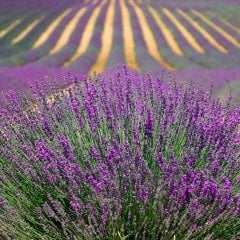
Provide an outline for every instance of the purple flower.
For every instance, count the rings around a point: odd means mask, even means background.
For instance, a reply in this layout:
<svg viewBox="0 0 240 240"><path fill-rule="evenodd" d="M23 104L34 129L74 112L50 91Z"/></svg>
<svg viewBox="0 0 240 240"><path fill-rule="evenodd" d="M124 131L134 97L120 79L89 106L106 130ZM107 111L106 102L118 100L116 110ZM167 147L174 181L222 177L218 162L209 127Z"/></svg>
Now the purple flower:
<svg viewBox="0 0 240 240"><path fill-rule="evenodd" d="M152 114L150 109L148 109L147 112L147 118L144 125L144 131L145 135L149 138L152 138L153 134L153 130L154 126L153 125L153 121Z"/></svg>
<svg viewBox="0 0 240 240"><path fill-rule="evenodd" d="M183 85L176 82L165 82L149 75L135 74L125 67L107 75L84 78L84 82L71 80L71 87L67 94L60 94L49 107L46 100L49 89L40 87L33 88L37 97L37 109L31 109L27 112L21 110L22 104L18 105L20 109L14 113L15 105L2 111L0 115L0 156L1 207L0 222L5 235L11 230L14 238L18 238L23 229L29 229L26 236L20 238L33 239L35 235L57 239L85 238L90 239L121 237L130 237L142 236L148 239L172 238L175 234L181 238L198 239L200 235L204 238L212 235L218 237L220 228L232 227L224 237L235 237L240 209L239 200L239 137L240 109L229 102L227 106L223 105L202 89L194 85Z"/></svg>

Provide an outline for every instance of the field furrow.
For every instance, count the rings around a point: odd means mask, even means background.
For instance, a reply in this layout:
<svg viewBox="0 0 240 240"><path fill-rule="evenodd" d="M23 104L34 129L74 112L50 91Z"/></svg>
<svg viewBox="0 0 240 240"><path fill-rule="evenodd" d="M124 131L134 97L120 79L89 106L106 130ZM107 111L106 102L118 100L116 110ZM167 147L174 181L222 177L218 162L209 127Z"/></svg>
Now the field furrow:
<svg viewBox="0 0 240 240"><path fill-rule="evenodd" d="M55 53L59 51L68 43L70 38L76 27L81 18L85 13L87 11L87 7L85 6L80 9L72 19L67 26L65 26L64 30L58 40L55 46L51 50L49 53L49 55L55 54Z"/></svg>
<svg viewBox="0 0 240 240"><path fill-rule="evenodd" d="M224 53L228 53L228 50L223 46L210 34L197 22L193 19L186 13L180 9L178 8L177 10L180 15L193 26L196 30L202 34L212 45L213 46L221 52Z"/></svg>
<svg viewBox="0 0 240 240"><path fill-rule="evenodd" d="M235 25L229 21L225 19L224 18L219 16L215 13L212 11L207 11L207 14L211 17L220 21L222 26L224 25L225 26L233 30L234 32L239 34L240 36L240 28Z"/></svg>
<svg viewBox="0 0 240 240"><path fill-rule="evenodd" d="M29 33L30 35L30 33L40 22L44 17L44 16L41 17L35 20L16 37L11 41L11 44L16 44L23 40Z"/></svg>
<svg viewBox="0 0 240 240"><path fill-rule="evenodd" d="M183 36L176 26L163 12L159 11L159 14L164 22L171 32L174 38L178 44L181 48L184 54L184 56L182 57L175 54L174 53L175 57L174 59L172 56L173 60L172 62L176 68L177 69L183 69L186 67L194 68L194 67L198 65L190 58L197 56L197 57L201 56L205 56L205 54L200 54L190 45L189 44L185 37ZM169 56L169 52L165 53ZM172 13L174 10L174 8L172 8ZM167 46L169 50L169 48L167 45L166 48Z"/></svg>
<svg viewBox="0 0 240 240"><path fill-rule="evenodd" d="M225 38L236 47L239 48L240 48L240 44L238 40L232 36L227 32L217 25L212 21L210 20L198 11L194 9L191 9L192 12L204 22L208 25L213 28Z"/></svg>
<svg viewBox="0 0 240 240"><path fill-rule="evenodd" d="M236 32L240 35L240 28L237 27L232 24L226 20L222 18L218 18L221 22L222 23L226 26L230 28Z"/></svg>
<svg viewBox="0 0 240 240"><path fill-rule="evenodd" d="M31 13L29 12L25 13L24 15L20 14L16 14L16 16L15 20L20 19L21 19L21 22L5 35L1 38L0 39L0 66L4 61L6 66L10 65L19 65L20 63L12 61L14 57L24 53L25 52L30 50L33 43L41 33L41 27L47 17L43 17L48 15L48 11L44 11L36 10ZM19 38L19 36L37 19L41 19L41 21L20 41L15 44L10 43L15 39Z"/></svg>
<svg viewBox="0 0 240 240"><path fill-rule="evenodd" d="M110 69L114 68L118 65L120 66L124 64L126 64L126 60L124 50L124 46L123 27L122 14L120 10L120 1L116 1L115 8L115 15L113 28L114 28L113 38L111 51L105 66L105 69L109 70ZM117 32L116 30L117 28Z"/></svg>
<svg viewBox="0 0 240 240"><path fill-rule="evenodd" d="M69 66L86 52L88 48L90 43L93 36L95 26L98 18L104 5L105 5L107 1L105 0L103 0L95 9L93 12L86 25L83 33L82 34L81 39L79 45L76 50L74 54L69 60L64 63L63 67L67 67Z"/></svg>
<svg viewBox="0 0 240 240"><path fill-rule="evenodd" d="M0 32L6 28L10 26L9 25L13 24L19 17L17 16L21 16L25 14L25 12L23 11L15 11L17 10L13 11L12 12L7 14L6 12L5 14L0 12Z"/></svg>
<svg viewBox="0 0 240 240"><path fill-rule="evenodd" d="M108 8L103 31L101 41L101 49L96 61L93 66L92 66L90 71L89 74L91 74L96 71L96 72L100 72L104 71L106 63L110 54L112 46L114 30L113 25L114 25L115 5L116 0L111 0Z"/></svg>
<svg viewBox="0 0 240 240"><path fill-rule="evenodd" d="M35 12L26 10L28 5L27 0L22 4L22 8L17 9L21 4L17 2L16 7L11 13L1 8L0 25L0 65L9 66L33 64L37 66L38 64L57 67L76 69L80 64L86 73L101 72L109 67L124 63L132 69L138 71L146 69L150 66L155 69L163 67L169 70L194 68L198 67L207 68L214 68L223 65L226 60L231 62L236 67L239 63L239 52L240 45L239 36L240 32L237 22L239 20L222 15L220 9L216 9L211 4L207 7L195 8L193 4L172 4L149 1L129 0L114 1L110 0L79 1L75 1L70 5L63 3L55 4L51 3L43 5L37 2L30 5ZM9 8L16 5L5 5ZM237 11L229 8L232 13ZM225 64L226 69L230 67Z"/></svg>
<svg viewBox="0 0 240 240"><path fill-rule="evenodd" d="M135 70L140 70L140 68L136 58L135 47L136 49L135 43L132 25L129 11L126 5L125 0L120 0L120 8L122 16L122 29L123 27L122 33L124 45L124 51L126 62L127 65L131 68Z"/></svg>
<svg viewBox="0 0 240 240"><path fill-rule="evenodd" d="M163 7L162 8L162 12L169 18L179 31L193 49L197 51L198 53L203 54L205 53L205 51L203 47L199 44L194 36L187 30L185 26L183 26L180 22L167 8Z"/></svg>
<svg viewBox="0 0 240 240"><path fill-rule="evenodd" d="M34 44L33 43L32 49L35 49L39 47L47 41L50 36L55 30L64 18L69 14L72 9L70 8L66 10L56 18L42 34Z"/></svg>
<svg viewBox="0 0 240 240"><path fill-rule="evenodd" d="M63 12L61 8L57 10L53 11L49 14L44 14L47 16L39 23L38 27L33 29L31 33L26 36L26 38L17 46L18 45L15 46L19 48L19 51L5 60L7 62L11 65L15 65L17 61L18 62L21 62L21 65L30 64L28 63L32 64L42 58L47 56L48 53L53 47L56 43L59 37L63 30L63 26L67 25L69 21L69 18L71 18L75 11L71 11L61 22L55 29L54 31L44 43L39 46L39 48L33 49L32 46L37 42L39 38L42 34L43 30L46 30L49 26L49 22L54 22L57 17ZM25 48L25 43L29 44L32 48Z"/></svg>
<svg viewBox="0 0 240 240"><path fill-rule="evenodd" d="M94 28L92 34L91 40L88 45L88 47L84 53L71 64L68 68L69 69L73 71L79 71L80 73L87 74L89 73L92 67L96 61L101 50L102 42L102 35L104 27L104 20L106 19L107 11L109 7L110 1L106 1L104 5L102 7ZM86 30L85 26L86 26L86 23L82 31L77 35L75 36L79 38L77 46L78 47L84 31ZM98 1L98 6L103 3L101 2L103 1ZM93 8L90 16L91 16L95 8Z"/></svg>
<svg viewBox="0 0 240 240"><path fill-rule="evenodd" d="M175 54L182 57L184 54L182 50L177 42L174 37L168 26L164 23L162 19L156 10L150 6L149 5L148 9L152 15L160 30L162 31L163 35L169 46Z"/></svg>
<svg viewBox="0 0 240 240"><path fill-rule="evenodd" d="M171 48L169 45L169 43L164 36L164 34L159 27L151 13L146 5L146 4L141 3L143 4L139 4L139 6L142 10L143 11L148 22L150 28L156 40L157 46L160 52L162 57L165 61L165 62L169 63L176 69L178 69L178 62L186 59L185 56L180 56L175 53ZM180 48L181 46L175 37L175 36L171 30L172 35L176 41L179 46ZM162 16L160 13L159 15L161 18L163 20ZM159 63L157 63L158 68L159 67ZM165 21L164 20L163 22L167 25ZM182 53L183 51L181 47Z"/></svg>
<svg viewBox="0 0 240 240"><path fill-rule="evenodd" d="M2 38L3 37L16 27L16 26L20 24L22 20L20 19L18 19L15 21L7 27L4 29L0 31L0 38Z"/></svg>
<svg viewBox="0 0 240 240"><path fill-rule="evenodd" d="M154 58L157 62L166 68L170 70L175 70L175 68L170 64L165 61L162 57L158 49L157 43L147 21L147 20L142 10L141 9L134 1L130 0L129 3L131 4L135 11L143 34L144 40L148 50L149 55Z"/></svg>

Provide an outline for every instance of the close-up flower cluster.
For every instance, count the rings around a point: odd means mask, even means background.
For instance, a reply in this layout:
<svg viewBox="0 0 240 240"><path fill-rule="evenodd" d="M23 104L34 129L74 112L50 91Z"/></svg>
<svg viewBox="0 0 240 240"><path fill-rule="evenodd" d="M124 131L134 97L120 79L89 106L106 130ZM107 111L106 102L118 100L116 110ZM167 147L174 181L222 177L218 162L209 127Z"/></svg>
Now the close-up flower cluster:
<svg viewBox="0 0 240 240"><path fill-rule="evenodd" d="M95 75L78 80L69 75L65 77L72 83L62 92L48 95L55 90L51 80L46 80L44 84L37 84L31 86L35 100L34 109L27 99L12 91L6 95L6 107L1 110L0 173L0 235L2 239L173 239L239 239L240 207L240 171L239 150L240 136L239 132L240 108L231 103L231 96L227 97L225 105L212 96L212 91L207 91L193 83L178 84L175 80L166 82L164 77L154 77L149 74L140 74L130 71L126 66L105 75Z"/></svg>

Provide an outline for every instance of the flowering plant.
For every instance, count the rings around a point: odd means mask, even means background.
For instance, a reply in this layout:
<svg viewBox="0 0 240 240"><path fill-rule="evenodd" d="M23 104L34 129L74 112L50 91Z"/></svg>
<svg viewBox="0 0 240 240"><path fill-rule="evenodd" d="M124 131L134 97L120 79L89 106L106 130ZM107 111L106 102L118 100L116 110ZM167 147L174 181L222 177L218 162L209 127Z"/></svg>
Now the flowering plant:
<svg viewBox="0 0 240 240"><path fill-rule="evenodd" d="M239 239L240 188L239 161L239 147L240 137L238 130L240 112L238 107L232 106L229 97L225 106L218 100L214 99L210 93L193 84L181 86L174 81L167 83L160 78L153 78L150 74L144 75L132 73L125 67L105 76L95 75L82 81L73 80L71 86L60 93L50 94L53 90L50 85L32 86L32 90L36 100L34 108L26 109L27 101L11 91L7 96L8 108L2 110L0 125L1 136L0 141L0 236L4 239L174 239Z"/></svg>

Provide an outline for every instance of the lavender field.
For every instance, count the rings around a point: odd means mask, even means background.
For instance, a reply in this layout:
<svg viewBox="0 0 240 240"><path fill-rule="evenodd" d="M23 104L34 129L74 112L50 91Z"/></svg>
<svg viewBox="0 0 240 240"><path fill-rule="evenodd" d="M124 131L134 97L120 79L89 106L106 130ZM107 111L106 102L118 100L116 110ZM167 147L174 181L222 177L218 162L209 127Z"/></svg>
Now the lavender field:
<svg viewBox="0 0 240 240"><path fill-rule="evenodd" d="M230 1L202 1L194 6L190 1L177 1L169 3L165 1L101 1L72 1L70 5L62 1L18 1L12 0L8 1L2 0L0 4L0 84L1 90L6 91L13 88L28 91L27 82L38 74L42 75L51 73L55 75L67 70L74 72L79 76L97 71L102 72L106 69L116 67L117 64L126 64L134 70L141 72L151 71L157 74L161 73L163 67L170 71L180 71L194 77L198 74L198 81L204 80L204 85L213 80L216 84L219 92L229 84L235 86L239 79L240 51L240 26L238 1L231 1L231 4L226 4ZM213 74L215 69L222 74Z"/></svg>
<svg viewBox="0 0 240 240"><path fill-rule="evenodd" d="M129 240L133 239L160 240L240 240L240 234L240 30L240 0L234 0L77 0L0 0L0 240L93 240L98 239Z"/></svg>

